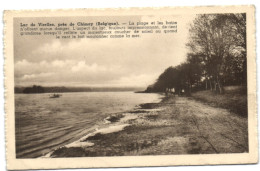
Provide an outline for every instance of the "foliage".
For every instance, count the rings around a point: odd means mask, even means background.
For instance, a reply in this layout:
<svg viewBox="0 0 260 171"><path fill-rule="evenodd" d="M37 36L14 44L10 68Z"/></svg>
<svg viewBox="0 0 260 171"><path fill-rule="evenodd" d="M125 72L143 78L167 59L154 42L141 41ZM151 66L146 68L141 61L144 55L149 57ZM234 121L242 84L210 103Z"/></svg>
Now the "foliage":
<svg viewBox="0 0 260 171"><path fill-rule="evenodd" d="M203 15L198 15L194 21L190 28L190 39L187 45L192 52L192 53L201 55L204 66L205 79L211 84L211 89L218 90L221 94L223 91L223 85L242 84L246 84L246 14L205 14Z"/></svg>
<svg viewBox="0 0 260 171"><path fill-rule="evenodd" d="M23 90L23 93L29 94L30 93L44 93L45 91L43 87L39 86L33 85L33 87L28 87Z"/></svg>
<svg viewBox="0 0 260 171"><path fill-rule="evenodd" d="M207 89L215 90L220 93L223 93L223 86L230 85L246 85L247 81L246 54L246 14L242 13L240 14L208 14L198 15L190 26L189 33L190 37L186 47L191 51L187 54L186 62L174 67L167 68L159 77L155 83L147 88L147 91L164 91L168 88L182 89L186 89L186 92L191 93L192 89L198 88L203 86Z"/></svg>

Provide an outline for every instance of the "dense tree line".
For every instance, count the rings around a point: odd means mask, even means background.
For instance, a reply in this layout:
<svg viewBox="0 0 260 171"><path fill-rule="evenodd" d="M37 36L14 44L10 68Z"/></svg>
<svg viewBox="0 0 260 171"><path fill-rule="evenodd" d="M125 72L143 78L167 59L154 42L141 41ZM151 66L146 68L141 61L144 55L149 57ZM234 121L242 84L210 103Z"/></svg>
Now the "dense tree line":
<svg viewBox="0 0 260 171"><path fill-rule="evenodd" d="M55 86L48 86L50 87L42 86L35 85L31 87L15 87L14 89L15 93L27 93L25 94L32 93L54 93L73 92L113 92L130 91L138 91L142 90L142 88L134 87L73 87Z"/></svg>
<svg viewBox="0 0 260 171"><path fill-rule="evenodd" d="M247 85L247 62L246 58L247 54L246 49L246 14L242 13L240 14L209 14L197 15L190 27L189 32L189 41L186 46L189 50L186 61L178 66L168 68L162 73L154 84L148 87L146 91L164 91L169 88L174 88L177 92L181 89L185 89L188 94L193 90L197 88L211 89L220 93L224 92L223 86L230 85Z"/></svg>
<svg viewBox="0 0 260 171"><path fill-rule="evenodd" d="M23 91L23 93L27 94L40 93L44 93L45 91L43 87L35 85L31 86L33 87L26 87Z"/></svg>

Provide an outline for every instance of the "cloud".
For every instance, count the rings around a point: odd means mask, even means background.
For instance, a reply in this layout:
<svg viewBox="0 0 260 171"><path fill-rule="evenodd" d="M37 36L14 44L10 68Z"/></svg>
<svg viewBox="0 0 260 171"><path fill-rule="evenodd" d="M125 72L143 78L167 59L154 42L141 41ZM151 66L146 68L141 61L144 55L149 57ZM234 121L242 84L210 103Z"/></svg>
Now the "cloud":
<svg viewBox="0 0 260 171"><path fill-rule="evenodd" d="M19 67L17 68L23 67L27 67L31 64L25 59L21 59L23 60L19 61L15 64L15 68L16 68Z"/></svg>
<svg viewBox="0 0 260 171"><path fill-rule="evenodd" d="M89 85L102 86L117 85L126 86L130 85L141 86L146 86L154 82L159 75L168 67L177 65L184 61L186 57L186 50L185 46L188 30L186 26L187 22L191 20L192 16L187 16L184 21L183 16L172 16L172 21L183 21L178 23L178 33L170 34L142 34L140 38L118 39L66 39L57 39L43 35L36 37L32 36L22 37L15 33L14 44L15 83L21 85L30 84L28 83L52 85L56 84L63 85ZM128 21L130 18L136 21L164 21L169 19L169 16L156 17L152 16L143 17L137 16L131 17L121 17L117 20ZM19 24L24 19L17 19L15 29L19 28ZM107 18L100 17L100 20L107 20Z"/></svg>
<svg viewBox="0 0 260 171"><path fill-rule="evenodd" d="M50 84L59 82L66 83L66 85L70 85L70 82L81 82L87 85L98 84L96 83L102 84L106 84L112 81L117 79L123 75L126 74L124 70L120 70L120 66L110 65L112 66L104 66L96 64L97 63L88 64L84 61L68 60L64 61L58 60L50 61L30 62L26 60L22 60L15 63L15 80L17 84L22 84L23 82L37 84L37 81L41 83L41 84L45 82Z"/></svg>
<svg viewBox="0 0 260 171"><path fill-rule="evenodd" d="M96 63L90 64L92 65L88 65L84 62L86 61L80 61L76 64L78 65L73 66L71 69L72 72L78 72L82 71L85 72L89 72L94 73L92 72L106 71L106 68L102 66L98 66Z"/></svg>
<svg viewBox="0 0 260 171"><path fill-rule="evenodd" d="M54 74L55 73L40 73L38 74L26 74L22 76L21 80L27 81L25 80L39 79L46 78Z"/></svg>
<svg viewBox="0 0 260 171"><path fill-rule="evenodd" d="M66 61L58 60L54 60L54 62L53 60L51 64L55 67L64 67L66 65Z"/></svg>
<svg viewBox="0 0 260 171"><path fill-rule="evenodd" d="M120 79L116 81L117 83L117 84L133 86L146 86L151 84L154 83L154 82L158 76L157 74L142 74L138 75L130 74L131 75L121 77Z"/></svg>

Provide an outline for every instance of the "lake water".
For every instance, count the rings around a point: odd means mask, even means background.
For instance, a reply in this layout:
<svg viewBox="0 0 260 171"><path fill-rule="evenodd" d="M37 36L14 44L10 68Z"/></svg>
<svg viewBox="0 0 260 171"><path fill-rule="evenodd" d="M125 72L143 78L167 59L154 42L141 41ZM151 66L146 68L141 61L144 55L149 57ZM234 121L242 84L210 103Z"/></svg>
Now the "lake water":
<svg viewBox="0 0 260 171"><path fill-rule="evenodd" d="M16 150L17 158L28 158L39 157L59 147L72 142L87 134L89 130L98 126L110 114L127 111L135 108L138 104L155 102L159 102L162 96L158 94L152 94L128 92L81 92L79 93L63 93L61 98L49 98L49 94L15 94L15 123L16 145Z"/></svg>

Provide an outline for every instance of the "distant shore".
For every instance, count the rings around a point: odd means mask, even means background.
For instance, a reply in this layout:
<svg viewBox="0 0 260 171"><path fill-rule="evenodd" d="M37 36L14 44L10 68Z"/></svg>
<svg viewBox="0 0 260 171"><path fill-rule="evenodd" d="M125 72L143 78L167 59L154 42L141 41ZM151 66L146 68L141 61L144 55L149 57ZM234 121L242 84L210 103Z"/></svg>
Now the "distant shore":
<svg viewBox="0 0 260 171"><path fill-rule="evenodd" d="M130 111L112 115L104 119L104 125L98 129L94 130L77 141L57 149L44 157L73 157L96 156L122 156L145 155L198 154L229 153L239 153L248 152L248 141L247 118L238 116L237 114L233 113L226 109L214 107L196 100L193 98L173 96L171 97L166 97L159 103L150 103L142 104Z"/></svg>
<svg viewBox="0 0 260 171"><path fill-rule="evenodd" d="M74 87L56 86L43 86L35 85L33 86L26 87L22 86L17 86L14 88L15 94L23 94L21 93L29 94L48 93L58 93L75 92L114 92L131 91L138 92L143 90L146 88L142 87Z"/></svg>

